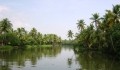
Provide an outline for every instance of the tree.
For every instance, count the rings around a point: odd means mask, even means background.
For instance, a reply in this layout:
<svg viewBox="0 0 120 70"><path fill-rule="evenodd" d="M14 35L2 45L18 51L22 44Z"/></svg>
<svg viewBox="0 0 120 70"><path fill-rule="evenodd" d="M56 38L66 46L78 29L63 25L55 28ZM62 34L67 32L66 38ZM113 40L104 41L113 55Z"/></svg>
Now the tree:
<svg viewBox="0 0 120 70"><path fill-rule="evenodd" d="M6 18L1 21L0 22L0 30L1 34L7 33L7 32L11 31L12 27L12 25L8 19Z"/></svg>
<svg viewBox="0 0 120 70"><path fill-rule="evenodd" d="M52 44L50 45L54 44L58 44L61 43L61 38L59 37L55 34L45 34L43 37L42 33L38 32L37 32L36 28L32 28L30 32L28 32L24 29L26 28L20 27L22 28L17 28L17 30L14 30L12 27L12 23L11 25L10 21L6 18L0 21L0 43L3 47L3 45L7 45L20 46L21 47L25 45L39 45L46 44L44 45L48 44Z"/></svg>
<svg viewBox="0 0 120 70"><path fill-rule="evenodd" d="M68 32L68 37L70 41L73 37L73 33L70 29Z"/></svg>
<svg viewBox="0 0 120 70"><path fill-rule="evenodd" d="M31 43L33 44L37 44L37 32L36 28L32 28L30 32L29 33L29 34L31 38Z"/></svg>
<svg viewBox="0 0 120 70"><path fill-rule="evenodd" d="M40 46L42 42L42 34L39 32L38 31L37 38L37 42Z"/></svg>
<svg viewBox="0 0 120 70"><path fill-rule="evenodd" d="M107 38L107 42L109 46L113 48L114 52L117 51L115 49L115 45L113 41L114 38L113 37L111 34L112 34L111 31L111 29L113 29L113 26L120 23L120 5L116 5L112 7L114 8L111 10L106 10L107 13L105 14L104 18L104 22L106 26L105 29L106 29L106 33L107 37L105 38ZM113 31L114 30L112 30L112 31Z"/></svg>
<svg viewBox="0 0 120 70"><path fill-rule="evenodd" d="M76 39L78 44L85 47L90 47L88 48L94 49L94 48L98 50L101 50L103 53L103 51L109 53L120 53L119 51L120 49L119 50L120 43L119 45L120 37L119 39L120 35L120 5L115 5L112 10L106 10L106 12L104 16L102 17L102 21L100 17L99 19L99 14L97 13L93 14L91 18L89 19L94 20L91 22L95 24L95 28L94 30L94 26L90 24L90 25L87 26L87 28L82 30L81 32L77 33ZM80 27L79 28L80 30Z"/></svg>
<svg viewBox="0 0 120 70"><path fill-rule="evenodd" d="M20 44L18 45L25 45L27 42L27 37L28 35L26 30L24 29L26 28L20 27L22 28L17 28L17 29L14 33L16 34L20 41Z"/></svg>
<svg viewBox="0 0 120 70"><path fill-rule="evenodd" d="M113 9L112 10L115 15L114 20L115 18L114 22L115 20L115 23L120 23L120 5L116 5L114 6L113 4Z"/></svg>
<svg viewBox="0 0 120 70"><path fill-rule="evenodd" d="M11 31L12 27L12 25L8 19L6 18L1 21L0 22L0 34L2 34L1 37L2 41L1 39L2 42L2 45L4 45L6 40L6 34Z"/></svg>
<svg viewBox="0 0 120 70"><path fill-rule="evenodd" d="M85 27L85 25L84 27L85 23L84 20L78 20L78 23L76 23L77 25L78 30L81 30L81 33Z"/></svg>
<svg viewBox="0 0 120 70"><path fill-rule="evenodd" d="M100 19L99 16L99 15L100 14L96 13L91 15L93 16L89 19L94 20L91 22L96 24L95 25L96 29L97 29L100 22L101 17Z"/></svg>
<svg viewBox="0 0 120 70"><path fill-rule="evenodd" d="M30 32L30 34L32 37L36 37L37 33L37 32L36 28L32 28Z"/></svg>

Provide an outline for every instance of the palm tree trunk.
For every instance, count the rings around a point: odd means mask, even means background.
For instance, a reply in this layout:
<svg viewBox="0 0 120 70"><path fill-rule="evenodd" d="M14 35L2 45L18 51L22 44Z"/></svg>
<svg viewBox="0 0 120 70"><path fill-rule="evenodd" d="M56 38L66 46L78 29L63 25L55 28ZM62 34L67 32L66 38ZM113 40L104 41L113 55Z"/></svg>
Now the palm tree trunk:
<svg viewBox="0 0 120 70"><path fill-rule="evenodd" d="M97 25L97 21L95 21L95 23L96 31L98 29Z"/></svg>

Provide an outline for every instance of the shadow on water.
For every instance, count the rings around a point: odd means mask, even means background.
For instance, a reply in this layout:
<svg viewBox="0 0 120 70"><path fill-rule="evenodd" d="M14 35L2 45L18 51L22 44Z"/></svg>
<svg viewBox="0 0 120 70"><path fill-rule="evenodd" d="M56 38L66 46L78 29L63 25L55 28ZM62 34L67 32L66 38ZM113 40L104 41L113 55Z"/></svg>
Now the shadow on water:
<svg viewBox="0 0 120 70"><path fill-rule="evenodd" d="M80 53L76 52L78 53L74 52L78 55L76 55L76 59L81 66L81 69L77 69L80 70L120 70L120 65L119 67L120 63L120 60L115 57L117 56L112 57L112 56L105 55L94 52L89 51L87 52L78 52Z"/></svg>
<svg viewBox="0 0 120 70"><path fill-rule="evenodd" d="M39 60L43 58L41 57L56 57L61 51L61 47L49 47L43 48L45 47L41 48L34 49L24 50L18 50L4 51L0 51L0 70L13 70L11 69L13 66L17 66L19 68L24 67L27 60L28 61L29 61L32 67L36 67L34 66L36 65L38 58Z"/></svg>

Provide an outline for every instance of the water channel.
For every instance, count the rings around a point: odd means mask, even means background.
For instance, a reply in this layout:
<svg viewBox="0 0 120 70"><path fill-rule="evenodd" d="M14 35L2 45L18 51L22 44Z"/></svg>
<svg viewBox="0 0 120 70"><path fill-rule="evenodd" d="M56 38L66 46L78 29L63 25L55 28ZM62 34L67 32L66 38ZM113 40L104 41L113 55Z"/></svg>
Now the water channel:
<svg viewBox="0 0 120 70"><path fill-rule="evenodd" d="M0 70L120 70L120 61L118 60L114 57L111 58L111 57L99 55L91 52L81 53L76 53L73 49L73 48L68 46L64 46L62 47L51 47L35 49L25 50L20 50L4 51L0 51Z"/></svg>

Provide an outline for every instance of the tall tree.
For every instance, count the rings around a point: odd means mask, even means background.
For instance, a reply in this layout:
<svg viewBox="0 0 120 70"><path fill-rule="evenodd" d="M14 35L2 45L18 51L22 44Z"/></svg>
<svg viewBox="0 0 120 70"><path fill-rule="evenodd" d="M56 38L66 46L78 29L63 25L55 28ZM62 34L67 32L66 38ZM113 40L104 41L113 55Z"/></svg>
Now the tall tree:
<svg viewBox="0 0 120 70"><path fill-rule="evenodd" d="M20 41L20 44L18 45L24 45L26 42L28 37L27 30L26 32L25 28L21 27L22 28L17 28L17 30L15 32L18 37Z"/></svg>
<svg viewBox="0 0 120 70"><path fill-rule="evenodd" d="M0 22L0 30L1 34L7 33L8 32L12 29L12 25L10 21L6 18L1 21Z"/></svg>
<svg viewBox="0 0 120 70"><path fill-rule="evenodd" d="M95 25L96 29L97 29L100 22L101 17L100 19L99 16L99 14L97 13L94 14L93 13L91 18L89 18L93 21L91 22L96 24Z"/></svg>
<svg viewBox="0 0 120 70"><path fill-rule="evenodd" d="M36 37L37 33L37 32L36 28L32 28L30 32L30 34L32 37Z"/></svg>
<svg viewBox="0 0 120 70"><path fill-rule="evenodd" d="M68 38L71 40L73 37L73 33L70 29L68 32Z"/></svg>
<svg viewBox="0 0 120 70"><path fill-rule="evenodd" d="M115 23L120 23L120 5L117 5L113 6L113 12L115 15L115 20L116 18Z"/></svg>
<svg viewBox="0 0 120 70"><path fill-rule="evenodd" d="M37 38L37 42L40 46L42 42L42 34L39 32L38 31Z"/></svg>
<svg viewBox="0 0 120 70"><path fill-rule="evenodd" d="M84 20L78 20L78 23L76 23L77 25L78 30L81 30L81 33L85 27L85 25L84 27L85 23Z"/></svg>
<svg viewBox="0 0 120 70"><path fill-rule="evenodd" d="M11 31L12 29L12 25L8 19L6 18L1 21L0 22L0 32L2 40L2 45L4 45L6 40L7 40L6 37L7 33Z"/></svg>
<svg viewBox="0 0 120 70"><path fill-rule="evenodd" d="M31 43L36 44L37 44L37 33L38 33L36 29L37 28L32 28L30 32L29 33L30 37L31 35Z"/></svg>

